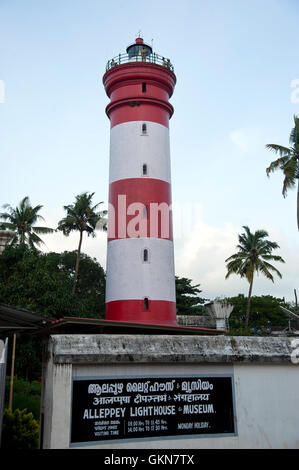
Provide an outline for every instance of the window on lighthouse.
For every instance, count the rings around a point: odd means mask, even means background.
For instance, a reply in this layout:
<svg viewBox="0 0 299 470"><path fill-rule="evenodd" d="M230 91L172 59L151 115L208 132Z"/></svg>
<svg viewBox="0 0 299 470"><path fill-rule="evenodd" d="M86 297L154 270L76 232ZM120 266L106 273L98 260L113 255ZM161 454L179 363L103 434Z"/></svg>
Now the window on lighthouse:
<svg viewBox="0 0 299 470"><path fill-rule="evenodd" d="M144 81L142 84L142 92L145 93L146 91L146 84Z"/></svg>
<svg viewBox="0 0 299 470"><path fill-rule="evenodd" d="M149 308L149 299L148 298L144 298L144 310L148 310Z"/></svg>
<svg viewBox="0 0 299 470"><path fill-rule="evenodd" d="M142 168L142 172L143 176L147 176L148 175L148 171L147 164L143 164Z"/></svg>
<svg viewBox="0 0 299 470"><path fill-rule="evenodd" d="M148 249L144 249L143 254L143 260L144 262L148 262L149 258L149 256Z"/></svg>
<svg viewBox="0 0 299 470"><path fill-rule="evenodd" d="M142 125L142 133L143 135L147 134L147 126L144 122Z"/></svg>

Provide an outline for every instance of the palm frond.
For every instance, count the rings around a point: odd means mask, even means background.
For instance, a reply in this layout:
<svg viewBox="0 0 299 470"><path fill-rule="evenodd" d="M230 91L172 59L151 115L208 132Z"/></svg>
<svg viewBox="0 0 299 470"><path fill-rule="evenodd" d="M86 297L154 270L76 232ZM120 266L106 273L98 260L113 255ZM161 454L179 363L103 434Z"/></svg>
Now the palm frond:
<svg viewBox="0 0 299 470"><path fill-rule="evenodd" d="M55 230L51 228L45 227L32 227L33 232L37 234L51 234L55 232Z"/></svg>
<svg viewBox="0 0 299 470"><path fill-rule="evenodd" d="M104 201L102 201L96 204L96 205L92 207L92 211L94 211L95 212L100 205L104 203Z"/></svg>
<svg viewBox="0 0 299 470"><path fill-rule="evenodd" d="M15 228L15 224L8 222L4 222L0 224L2 225L1 226L5 229L12 230L10 231L15 231L16 227Z"/></svg>
<svg viewBox="0 0 299 470"><path fill-rule="evenodd" d="M237 261L235 260L241 261L242 259L246 259L247 257L247 253L237 252L239 253L236 253L232 255L224 261L227 262L225 263L232 261Z"/></svg>
<svg viewBox="0 0 299 470"><path fill-rule="evenodd" d="M23 209L28 205L30 205L30 201L28 196L24 197L21 201L19 206L21 206L19 207Z"/></svg>
<svg viewBox="0 0 299 470"><path fill-rule="evenodd" d="M294 127L291 131L289 139L290 144L295 146L298 145L299 145L299 116L298 118L295 114L294 117Z"/></svg>
<svg viewBox="0 0 299 470"><path fill-rule="evenodd" d="M254 234L254 239L257 243L258 242L265 238L269 236L268 232L266 230L258 229L260 230L256 230Z"/></svg>
<svg viewBox="0 0 299 470"><path fill-rule="evenodd" d="M267 144L266 147L269 150L280 155L280 157L285 157L290 155L291 153L291 149L287 147L276 144Z"/></svg>
<svg viewBox="0 0 299 470"><path fill-rule="evenodd" d="M271 271L275 273L276 273L276 275L280 278L282 278L282 275L278 269L271 264L267 262L264 262L262 263L265 268L270 272ZM273 281L274 283L274 278Z"/></svg>
<svg viewBox="0 0 299 470"><path fill-rule="evenodd" d="M257 273L259 272L263 273L263 274L266 278L272 280L270 281L274 282L274 279L272 274L270 273L269 268L266 264L267 263L264 263L259 260L258 260L256 264L256 269Z"/></svg>
<svg viewBox="0 0 299 470"><path fill-rule="evenodd" d="M275 255L264 255L261 257L265 260L270 260L277 261L283 263L285 263L285 261L281 256Z"/></svg>
<svg viewBox="0 0 299 470"><path fill-rule="evenodd" d="M34 233L30 233L28 236L29 246L30 244L31 248L35 248L35 245L39 246L44 244L43 240Z"/></svg>
<svg viewBox="0 0 299 470"><path fill-rule="evenodd" d="M11 214L10 214L7 212L4 212L0 213L0 218L6 220L11 218Z"/></svg>
<svg viewBox="0 0 299 470"><path fill-rule="evenodd" d="M287 193L289 189L293 189L295 187L296 183L296 182L294 177L290 177L286 176L283 181L283 183L282 194L284 198L287 196Z"/></svg>
<svg viewBox="0 0 299 470"><path fill-rule="evenodd" d="M286 165L290 158L289 154L288 156L281 157L271 163L267 169L266 167L266 173L269 178L270 174L279 169L283 170L285 165Z"/></svg>

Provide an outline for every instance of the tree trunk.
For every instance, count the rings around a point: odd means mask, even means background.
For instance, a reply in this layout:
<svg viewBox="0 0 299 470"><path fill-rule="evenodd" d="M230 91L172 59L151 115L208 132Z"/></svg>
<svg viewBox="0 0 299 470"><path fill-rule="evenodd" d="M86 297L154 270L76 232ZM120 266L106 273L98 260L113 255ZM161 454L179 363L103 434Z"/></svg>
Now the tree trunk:
<svg viewBox="0 0 299 470"><path fill-rule="evenodd" d="M79 267L81 250L82 241L83 235L83 231L80 231L80 235L79 244L77 252L76 264L75 271L74 282L72 290L73 295L75 293L77 280L78 276Z"/></svg>
<svg viewBox="0 0 299 470"><path fill-rule="evenodd" d="M251 281L249 289L248 298L246 314L245 324L245 328L248 328L250 312L250 306L251 298L253 283L253 276Z"/></svg>
<svg viewBox="0 0 299 470"><path fill-rule="evenodd" d="M24 230L21 230L20 233L20 243L23 244L25 243L25 234Z"/></svg>

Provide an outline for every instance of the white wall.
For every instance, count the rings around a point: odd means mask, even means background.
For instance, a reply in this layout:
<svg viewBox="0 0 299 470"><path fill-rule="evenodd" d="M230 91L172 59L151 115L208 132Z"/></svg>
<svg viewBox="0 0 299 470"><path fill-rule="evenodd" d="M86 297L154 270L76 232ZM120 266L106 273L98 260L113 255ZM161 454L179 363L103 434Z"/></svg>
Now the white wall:
<svg viewBox="0 0 299 470"><path fill-rule="evenodd" d="M106 441L96 444L92 443L88 448L129 449L178 449L255 448L259 449L274 448L299 448L299 411L298 400L299 380L298 367L293 364L261 364L257 362L250 364L198 364L193 362L189 364L162 363L133 364L99 364L89 365L79 364L53 365L53 371L50 366L44 380L48 394L44 409L45 417L44 448L68 448L70 437L71 379L82 377L108 377L160 375L166 376L196 374L206 375L233 374L234 380L235 405L237 422L237 435L230 437L194 437L133 440L127 440L120 442Z"/></svg>

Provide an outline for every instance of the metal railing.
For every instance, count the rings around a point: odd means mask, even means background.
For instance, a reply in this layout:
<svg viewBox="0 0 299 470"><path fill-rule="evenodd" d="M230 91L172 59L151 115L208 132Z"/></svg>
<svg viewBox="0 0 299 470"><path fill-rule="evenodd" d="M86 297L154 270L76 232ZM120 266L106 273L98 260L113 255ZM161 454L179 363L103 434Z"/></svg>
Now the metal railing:
<svg viewBox="0 0 299 470"><path fill-rule="evenodd" d="M126 63L142 62L151 63L162 66L174 72L174 68L169 59L166 58L155 53L153 53L145 57L140 54L136 56L131 57L127 54L120 54L108 61L106 67L106 71L107 71L116 66Z"/></svg>

